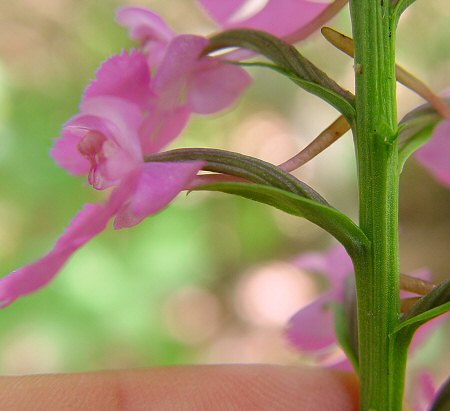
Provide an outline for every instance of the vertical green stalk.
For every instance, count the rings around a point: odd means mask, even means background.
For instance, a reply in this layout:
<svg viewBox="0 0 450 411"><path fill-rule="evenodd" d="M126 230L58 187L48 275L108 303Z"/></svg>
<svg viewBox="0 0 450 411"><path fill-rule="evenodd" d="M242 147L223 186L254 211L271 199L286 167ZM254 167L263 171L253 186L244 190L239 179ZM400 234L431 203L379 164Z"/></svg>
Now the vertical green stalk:
<svg viewBox="0 0 450 411"><path fill-rule="evenodd" d="M398 164L396 102L395 55L394 42L395 28L392 24L389 0L350 0L355 51L356 105L356 125L354 130L358 169L360 202L360 226L370 241L371 248L363 264L356 264L357 284L361 396L360 403L361 409L374 411L401 410L402 385L405 362L405 355L400 355L399 362L395 359L397 353L395 343L389 336L398 320L399 308L398 215Z"/></svg>

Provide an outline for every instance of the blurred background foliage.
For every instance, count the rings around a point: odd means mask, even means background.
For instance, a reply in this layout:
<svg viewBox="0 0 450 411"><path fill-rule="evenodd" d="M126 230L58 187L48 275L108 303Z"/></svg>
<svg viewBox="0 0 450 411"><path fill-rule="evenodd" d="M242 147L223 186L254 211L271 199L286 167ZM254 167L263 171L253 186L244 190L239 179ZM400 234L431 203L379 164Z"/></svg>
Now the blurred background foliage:
<svg viewBox="0 0 450 411"><path fill-rule="evenodd" d="M289 263L297 253L325 248L332 243L329 237L309 223L258 204L220 194L196 193L181 196L166 210L130 230L107 230L77 253L50 286L0 312L0 373L60 372L187 363L238 362L309 363L314 362L287 346L282 332L287 320L297 309L311 301L324 286L311 273L301 272ZM125 30L114 23L114 9L129 2L116 0L17 0L0 2L0 274L4 274L45 254L83 203L102 201L103 193L95 192L81 179L71 177L53 164L48 152L63 123L76 113L81 94L102 60L124 48L134 47ZM206 146L238 151L276 163L287 159L312 139L336 117L336 113L319 100L293 87L290 83L266 71L254 69L254 85L231 111L207 118L195 117L176 144L181 147ZM411 159L402 176L401 213L401 264L403 273L430 266L436 281L449 277L450 191L440 186ZM449 8L445 0L419 1L405 14L400 23L398 38L398 61L437 91L449 86L450 58ZM349 134L296 174L326 197L330 203L355 218L357 214L356 176L351 138ZM157 11L178 31L208 34L216 29L191 0L150 0L133 1ZM344 86L353 89L352 62L317 35L299 46L303 52ZM419 356L415 364L429 364L445 345L442 329L432 340L426 353ZM422 101L399 85L399 117ZM348 10L341 13L331 24L344 32L350 33ZM449 365L441 361L435 371L443 376Z"/></svg>

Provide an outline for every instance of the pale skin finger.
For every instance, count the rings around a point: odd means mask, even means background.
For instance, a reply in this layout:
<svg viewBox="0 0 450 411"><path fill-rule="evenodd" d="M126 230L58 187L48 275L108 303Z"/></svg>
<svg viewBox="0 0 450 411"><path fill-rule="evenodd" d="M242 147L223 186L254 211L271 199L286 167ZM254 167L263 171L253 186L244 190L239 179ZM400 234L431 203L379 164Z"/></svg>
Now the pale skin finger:
<svg viewBox="0 0 450 411"><path fill-rule="evenodd" d="M358 399L356 378L349 374L316 369L263 365L227 365L223 366L185 366L138 370L79 374L45 375L0 378L0 410L16 411L47 411L51 410L66 411L199 411L299 411L348 411L357 410Z"/></svg>

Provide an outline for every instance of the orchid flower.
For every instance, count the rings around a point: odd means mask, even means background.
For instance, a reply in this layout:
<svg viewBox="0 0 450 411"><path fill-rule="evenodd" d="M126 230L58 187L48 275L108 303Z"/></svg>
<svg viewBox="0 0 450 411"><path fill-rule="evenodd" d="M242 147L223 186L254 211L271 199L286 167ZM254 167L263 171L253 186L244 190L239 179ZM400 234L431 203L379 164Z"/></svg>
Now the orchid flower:
<svg viewBox="0 0 450 411"><path fill-rule="evenodd" d="M57 140L51 154L58 164L74 175L88 175L88 181L95 189L115 188L104 205L87 204L77 215L49 253L34 263L19 269L0 279L0 305L5 306L22 296L41 288L51 280L75 251L104 229L111 218L115 217L114 224L115 229L136 225L146 217L159 211L192 182L202 166L202 162L166 163L144 163L144 155L151 152L143 150L149 136L142 133L142 127L151 112L153 92L151 85L150 72L144 56L140 52L125 53L108 59L97 73L97 78L87 88L78 114L64 125L61 138ZM168 142L165 133L153 135L153 146L161 148Z"/></svg>
<svg viewBox="0 0 450 411"><path fill-rule="evenodd" d="M64 125L61 138L57 140L51 154L59 165L75 175L89 174L88 180L97 190L126 183L136 189L126 207L116 216L115 228L135 225L148 215L156 212L174 198L197 173L201 167L201 162L179 163L144 163L144 155L158 151L170 142L165 131L150 135L146 132L146 123L155 115L152 111L154 92L148 65L142 53L134 52L129 54L125 52L119 56L115 56L106 61L97 73L97 78L87 87L81 106L81 112Z"/></svg>
<svg viewBox="0 0 450 411"><path fill-rule="evenodd" d="M191 113L208 114L217 112L231 105L248 85L250 81L249 75L241 68L225 63L221 57L200 56L208 43L207 38L191 35L177 35L158 15L147 9L138 7L122 7L117 10L117 22L128 28L130 37L139 42L150 66L155 73L154 82L154 115L148 118L145 129L149 135L160 129L161 124L173 124L173 134L168 133L169 139L180 132L187 123ZM270 0L265 2L256 13L248 14L249 5L251 12L252 1L234 0L229 2L200 0L200 3L214 20L223 28L243 27L264 30L279 36L295 36L288 41L296 41L303 38L332 17L346 4L346 0L338 0L330 4L303 0ZM232 55L248 56L245 52ZM305 33L301 31L311 25ZM311 23L317 19L316 25Z"/></svg>
<svg viewBox="0 0 450 411"><path fill-rule="evenodd" d="M313 302L300 310L290 318L286 332L287 340L296 348L304 352L318 353L327 348L335 346L337 342L334 331L334 321L333 312L331 308L332 304L343 304L345 291L346 279L353 275L353 266L350 258L342 246L338 245L323 253L306 253L299 256L293 261L294 265L303 270L319 273L327 278L329 282L329 289ZM416 333L411 345L413 349L421 344L430 332L442 318L437 318L421 327ZM333 364L333 368L351 369L348 359ZM430 273L426 270L421 270L414 273L415 277L425 280L429 279ZM409 293L401 291L401 298L409 297Z"/></svg>
<svg viewBox="0 0 450 411"><path fill-rule="evenodd" d="M205 37L191 35L176 35L163 21L158 15L146 9L137 7L122 7L117 10L117 22L129 29L130 37L139 42L146 57L149 65L154 72L153 87L155 94L153 101L153 116L149 117L144 127L147 134L152 134L160 128L161 124L174 124L172 134L168 133L168 139L179 133L187 123L191 113L204 114L211 114L222 110L233 104L243 91L250 83L251 79L247 72L241 68L228 63L217 57L201 56L203 50L209 42Z"/></svg>

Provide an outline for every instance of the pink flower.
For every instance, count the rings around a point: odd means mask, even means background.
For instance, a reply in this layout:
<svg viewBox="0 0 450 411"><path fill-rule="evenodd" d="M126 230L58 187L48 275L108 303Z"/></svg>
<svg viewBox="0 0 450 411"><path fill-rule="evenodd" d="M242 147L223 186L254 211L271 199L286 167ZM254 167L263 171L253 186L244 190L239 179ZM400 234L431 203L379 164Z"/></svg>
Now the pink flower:
<svg viewBox="0 0 450 411"><path fill-rule="evenodd" d="M415 376L414 385L418 387L413 391L412 402L414 411L424 411L428 410L431 405L436 397L437 391L431 375L427 371L422 371Z"/></svg>
<svg viewBox="0 0 450 411"><path fill-rule="evenodd" d="M241 68L225 62L219 58L214 58L206 56L201 57L202 52L208 42L206 38L192 35L176 35L162 20L158 15L144 8L132 7L124 7L117 10L117 19L119 23L129 28L130 37L140 42L149 64L154 73L153 86L154 91L153 106L154 115L149 117L144 127L147 133L151 134L160 128L161 124L174 124L172 131L167 133L167 139L180 132L187 123L190 113L209 114L222 110L233 104L243 91L251 82L250 76Z"/></svg>
<svg viewBox="0 0 450 411"><path fill-rule="evenodd" d="M434 128L431 139L426 144L416 151L415 157L439 182L445 186L450 187L450 120L444 120ZM446 90L442 95L445 97L450 97L450 90Z"/></svg>
<svg viewBox="0 0 450 411"><path fill-rule="evenodd" d="M294 264L300 269L322 274L329 283L329 289L316 300L307 306L298 311L289 321L287 332L287 338L295 347L305 351L317 351L330 346L336 343L333 314L331 307L331 303L342 303L344 298L344 287L345 279L353 273L353 266L350 258L342 246L337 246L332 248L325 253L306 253L301 255L294 260Z"/></svg>
<svg viewBox="0 0 450 411"><path fill-rule="evenodd" d="M210 17L224 29L241 28L250 28L268 32L278 37L284 37L290 35L310 22L325 10L329 5L325 3L303 0L269 0L256 2L251 0L230 0L226 1L214 0L198 0Z"/></svg>
<svg viewBox="0 0 450 411"><path fill-rule="evenodd" d="M304 352L318 353L327 348L335 346L337 342L334 331L334 316L331 308L332 304L343 304L346 280L354 274L352 262L342 245L338 245L323 253L305 253L295 259L294 263L298 268L323 275L329 283L329 289L316 300L293 315L289 321L286 332L287 340L296 348ZM421 344L430 332L442 319L442 317L424 324L415 334L411 345L413 349ZM345 359L332 365L336 368L350 369L349 361ZM431 276L427 270L422 270L415 273L416 277L426 280ZM409 293L401 291L401 298L409 297Z"/></svg>
<svg viewBox="0 0 450 411"><path fill-rule="evenodd" d="M431 139L415 153L415 158L442 184L450 188L450 121L444 120L435 127Z"/></svg>
<svg viewBox="0 0 450 411"><path fill-rule="evenodd" d="M144 155L158 151L171 141L164 131L164 127L154 134L148 134L146 127L149 118L154 117L153 107L154 87L150 77L149 69L144 56L140 52L124 53L119 56L113 56L105 62L97 73L97 77L87 88L82 101L79 113L64 125L61 138L57 139L51 154L57 163L74 175L88 174L88 181L96 190L121 185L126 178L127 183L136 187L137 192L133 194L133 198L139 198L139 207L134 205L131 212L127 210L127 215L135 215L136 224L149 213L148 207L155 208L149 205L159 203L161 199L166 199L170 190L172 198L179 192L186 183L182 172L187 171L190 180L202 166L200 162L189 163L186 168L186 163L144 163ZM155 191L155 187L160 187L161 193L154 193L155 199L149 203L143 202L144 197ZM168 179L161 178L165 173L172 178ZM173 129L173 124L165 127ZM131 200L130 205L137 203ZM122 225L116 223L119 229Z"/></svg>
<svg viewBox="0 0 450 411"><path fill-rule="evenodd" d="M111 218L115 217L114 228L130 227L162 209L181 191L193 181L202 166L202 162L172 163L144 163L144 148L150 138L155 147L163 147L169 140L165 134L160 132L150 136L142 132L144 122L151 114L151 100L154 95L151 85L149 71L145 58L141 53L133 52L113 57L105 62L97 74L97 78L87 88L78 114L64 125L61 138L57 140L51 154L57 163L74 175L88 174L88 181L96 189L115 187L109 199L104 205L86 204L49 253L39 260L0 279L0 306L7 306L19 297L39 289L51 280L75 251L104 229Z"/></svg>

